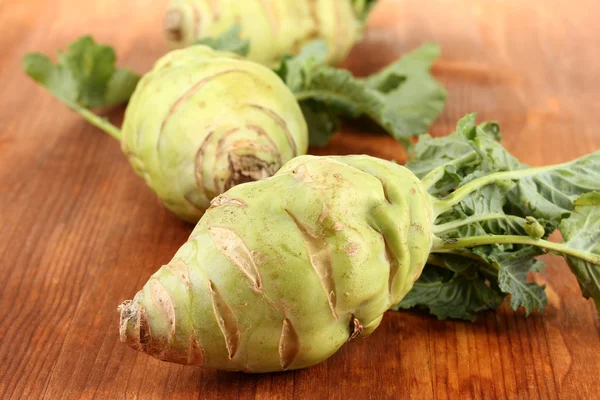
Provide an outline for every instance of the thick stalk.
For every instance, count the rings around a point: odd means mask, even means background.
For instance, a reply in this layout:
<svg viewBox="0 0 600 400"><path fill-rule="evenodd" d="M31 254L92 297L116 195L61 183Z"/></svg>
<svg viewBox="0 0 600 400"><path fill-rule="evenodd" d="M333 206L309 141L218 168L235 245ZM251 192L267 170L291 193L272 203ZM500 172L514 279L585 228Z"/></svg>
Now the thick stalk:
<svg viewBox="0 0 600 400"><path fill-rule="evenodd" d="M576 159L565 163L542 167L529 168L517 170L498 172L490 174L474 180L461 187L445 198L436 201L433 208L436 217L451 209L455 205L461 201L471 193L487 185L504 180L514 180L525 177L535 175L570 165L582 159Z"/></svg>
<svg viewBox="0 0 600 400"><path fill-rule="evenodd" d="M575 257L594 264L600 264L600 255L595 254L571 248L562 244L540 239L535 239L527 236L511 235L483 235L464 238L450 239L446 239L434 238L431 253L441 253L450 252L454 249L475 247L480 245L501 244L514 244L531 245Z"/></svg>
<svg viewBox="0 0 600 400"><path fill-rule="evenodd" d="M473 161L477 159L477 153L473 151L462 156L454 160L437 167L428 173L421 181L427 190L434 185L444 176L445 172L445 168L448 166L454 166L459 165Z"/></svg>
<svg viewBox="0 0 600 400"><path fill-rule="evenodd" d="M492 213L490 214L476 215L463 219L453 221L438 225L433 225L433 233L437 234L462 227L471 224L490 220L501 219L510 220L514 221L522 226L526 223L526 219L519 217L511 215L500 213Z"/></svg>
<svg viewBox="0 0 600 400"><path fill-rule="evenodd" d="M85 108L73 102L67 100L61 99L70 108L79 114L92 125L95 126L111 136L120 142L122 137L122 133L120 129L115 126L105 119L97 115Z"/></svg>

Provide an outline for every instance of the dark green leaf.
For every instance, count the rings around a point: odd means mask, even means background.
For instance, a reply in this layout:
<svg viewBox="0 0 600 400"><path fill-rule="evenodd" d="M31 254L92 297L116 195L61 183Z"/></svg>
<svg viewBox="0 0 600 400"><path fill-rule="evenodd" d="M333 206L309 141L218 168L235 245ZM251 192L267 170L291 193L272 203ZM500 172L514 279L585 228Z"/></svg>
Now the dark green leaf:
<svg viewBox="0 0 600 400"><path fill-rule="evenodd" d="M481 282L485 280L511 297L510 305L514 309L524 307L528 315L535 309L542 310L547 302L543 286L527 281L529 273L538 271L544 266L535 259L550 249L555 253L563 254L579 281L585 296L600 300L600 214L597 195L588 193L600 191L600 152L596 152L564 164L537 168L531 168L520 162L500 145L498 124L493 123L475 124L475 116L471 114L459 121L455 134L437 140L425 135L414 148L408 165L429 187L429 192L439 199L439 204L446 204L456 189L471 188L466 196L460 196L458 202L447 208L443 207L435 222L434 231L441 243L432 251L444 267ZM562 245L545 241L559 223L565 240ZM472 243L477 247L461 248L457 243L469 244L469 238L476 238ZM452 240L455 246L446 246L444 241ZM425 274L432 267L428 264L425 268ZM455 264L450 268L450 256ZM480 261L473 264L472 258Z"/></svg>
<svg viewBox="0 0 600 400"><path fill-rule="evenodd" d="M497 308L502 304L503 298L502 293L489 286L482 276L470 278L433 265L427 265L423 273L415 283L414 287L394 309L406 309L414 307L424 308L441 320L449 318L463 319L475 322L476 318L474 314L480 311Z"/></svg>
<svg viewBox="0 0 600 400"><path fill-rule="evenodd" d="M514 185L489 185L471 194L449 212L439 217L436 226L438 236L448 238L465 238L492 234L499 235L527 235L525 228L527 220L517 216L504 214L503 209L507 200L506 195ZM534 283L526 283L527 274L531 271L536 271L543 266L534 259L544 253L537 248L514 245L495 244L493 245L479 246L469 250L464 250L464 255L471 254L483 261L479 264L467 263L462 258L463 265L475 266L482 270L492 268L498 271L497 276L491 278L502 292L511 295L510 305L515 310L523 305L528 315L535 308L542 310L546 304L546 299L543 288ZM538 222L544 232L543 237L547 237L554 229L554 225L542 220L544 225ZM439 257L447 258L453 255L440 254ZM452 227L447 230L445 226Z"/></svg>
<svg viewBox="0 0 600 400"><path fill-rule="evenodd" d="M501 235L528 235L526 228L528 223L527 219L520 216L508 214L504 211L507 201L507 194L515 187L513 182L499 182L495 185L488 185L469 195L449 212L442 215L436 220L436 232L439 237L446 238L460 238L490 234ZM546 220L535 220L543 231L539 238L546 237L555 230L556 225Z"/></svg>
<svg viewBox="0 0 600 400"><path fill-rule="evenodd" d="M527 279L529 272L538 272L545 266L534 258L544 253L544 252L537 248L529 246L520 248L516 251L497 251L484 255L480 249L476 249L475 253L481 255L490 261L499 268L498 277L498 285L502 291L511 295L510 300L510 305L513 310L524 307L528 316L535 309L541 312L547 306L547 300L545 292L545 286L541 286L535 283L528 283Z"/></svg>
<svg viewBox="0 0 600 400"><path fill-rule="evenodd" d="M593 191L600 191L600 151L599 151L577 159L572 162L554 167L550 167L546 170L519 180L515 188L508 195L511 206L510 212L524 216L529 215L550 220L557 223L569 215L574 208L573 202L583 194Z"/></svg>
<svg viewBox="0 0 600 400"><path fill-rule="evenodd" d="M476 156L479 152L474 140L484 140L488 142L501 139L499 127L495 122L486 122L479 125L475 124L475 114L469 114L461 119L457 124L455 132L445 137L433 138L429 135L421 135L417 144L411 149L409 162L405 165L421 179L438 167L444 167L444 174L433 187L429 188L430 193L439 196L445 196L456 188L471 174L480 173L483 168L481 158L477 157L458 164L454 164L463 157L471 154Z"/></svg>
<svg viewBox="0 0 600 400"><path fill-rule="evenodd" d="M306 101L301 103L301 108L305 119L308 125L310 144L314 146L321 147L326 145L339 128L340 122L337 117L337 116L322 109L318 104L311 101Z"/></svg>
<svg viewBox="0 0 600 400"><path fill-rule="evenodd" d="M436 168L445 165L471 152L477 153L478 158L461 165L450 165L446 170L444 176L429 192L438 196L445 196L455 189L482 176L498 172L524 169L529 167L520 162L513 156L497 141L499 129L496 124L488 123L476 126L474 113L459 121L456 132L448 137L433 139L425 135L414 148L407 167L420 177L424 177ZM514 180L514 186L506 195L507 199L506 212L521 217L532 216L538 219L545 219L557 224L573 210L573 201L581 195L591 191L600 191L600 151L563 164L540 168L530 174ZM506 184L497 181L496 185Z"/></svg>
<svg viewBox="0 0 600 400"><path fill-rule="evenodd" d="M327 110L334 115L352 119L365 115L379 124L382 128L391 133L405 131L405 127L401 126L402 120L398 115L385 107L384 97L378 92L367 88L362 82L357 80L349 71L325 67L314 70L301 91L296 92L297 98L302 102L308 100L320 103L320 108ZM408 135L394 137L406 143Z"/></svg>

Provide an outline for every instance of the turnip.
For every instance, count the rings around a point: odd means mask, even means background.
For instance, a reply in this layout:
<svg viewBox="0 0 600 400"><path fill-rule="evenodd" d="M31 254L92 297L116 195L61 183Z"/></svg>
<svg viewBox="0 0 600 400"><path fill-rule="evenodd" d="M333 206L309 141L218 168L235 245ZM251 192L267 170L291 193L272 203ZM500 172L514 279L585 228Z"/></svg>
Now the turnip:
<svg viewBox="0 0 600 400"><path fill-rule="evenodd" d="M173 0L170 4L165 17L164 24L165 36L171 48L180 48L193 44L196 40L220 35L236 24L240 24L242 36L250 41L251 47L248 57L252 60L274 68L285 55L297 53L304 44L316 39L322 39L327 42L329 50L327 57L327 63L336 64L345 59L351 49L363 37L364 23L368 12L375 2L362 0L177 0Z"/></svg>
<svg viewBox="0 0 600 400"><path fill-rule="evenodd" d="M429 74L429 68L440 52L435 45L425 45L368 78L355 78L350 72L325 65L327 47L322 41L308 44L299 55L285 58L275 71L233 52L246 52L245 42L238 37L238 28L234 27L221 37L206 39L205 43L170 52L155 63L154 68L140 79L132 71L114 68L115 54L112 48L96 44L91 37L84 37L71 44L68 52L60 54L57 66L42 54L28 54L24 60L24 67L29 75L88 121L117 139L133 167L167 208L184 220L195 224L209 206L212 199L236 184L261 179L272 175L286 162L298 155L306 154L310 140L313 145L324 145L337 129L340 117L349 118L367 116L396 138L405 142L408 136L424 132L442 110L447 94ZM88 110L126 102L131 97L121 130ZM208 45L229 50L219 52Z"/></svg>
<svg viewBox="0 0 600 400"><path fill-rule="evenodd" d="M455 134L440 139L422 138L408 167L364 155L338 156L299 156L286 163L273 177L237 186L216 197L187 240L168 263L159 269L134 298L121 304L120 340L161 360L227 370L266 372L308 367L327 359L349 340L370 335L380 323L386 310L419 305L442 317L470 318L478 311L497 307L508 293L513 307L544 308L535 302L540 288L524 280L527 271L540 268L534 258L547 251L564 256L581 286L584 295L600 302L600 151L561 165L532 168L521 164L497 143L497 125L492 123L476 126L472 115L461 120ZM558 224L565 242L551 242L546 239Z"/></svg>

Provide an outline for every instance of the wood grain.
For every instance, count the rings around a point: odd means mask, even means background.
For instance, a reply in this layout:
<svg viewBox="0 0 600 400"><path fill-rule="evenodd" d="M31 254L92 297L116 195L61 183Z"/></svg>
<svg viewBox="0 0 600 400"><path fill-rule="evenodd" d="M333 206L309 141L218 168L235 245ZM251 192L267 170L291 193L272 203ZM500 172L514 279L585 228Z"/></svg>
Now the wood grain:
<svg viewBox="0 0 600 400"><path fill-rule="evenodd" d="M0 233L0 399L76 399L81 398L154 399L307 399L430 399L587 399L600 398L600 323L592 303L583 299L576 282L560 259L546 257L549 268L536 278L548 284L549 306L544 314L528 317L506 309L482 315L477 324L437 320L418 313L388 312L379 328L370 338L349 344L327 361L310 369L277 374L247 375L171 365L137 353L119 342L117 304L133 295L159 266L167 262L192 229L166 211L131 169L114 140L85 123L25 77L19 63L26 51L53 52L81 34L92 33L99 41L114 44L121 63L144 73L166 49L159 27L166 1L146 1L0 0ZM434 135L448 134L460 116L475 110L481 119L495 119L502 125L506 146L526 163L537 165L562 162L600 148L600 46L599 1L566 2L555 0L451 0L419 1L383 0L373 14L365 40L353 52L345 65L360 75L370 73L425 41L440 42L444 54L434 71L450 91L447 109L431 130ZM348 126L327 148L312 151L316 154L365 153L403 162L405 156L399 145L385 135L359 133L359 127ZM118 122L122 117L122 109L108 115Z"/></svg>

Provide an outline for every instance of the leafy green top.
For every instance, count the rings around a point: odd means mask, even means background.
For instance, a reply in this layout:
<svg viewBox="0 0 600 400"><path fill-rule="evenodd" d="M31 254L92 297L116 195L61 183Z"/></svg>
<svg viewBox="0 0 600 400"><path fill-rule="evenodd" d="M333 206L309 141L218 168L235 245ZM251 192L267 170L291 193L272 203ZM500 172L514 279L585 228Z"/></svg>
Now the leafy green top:
<svg viewBox="0 0 600 400"><path fill-rule="evenodd" d="M316 41L305 46L298 55L284 58L277 72L296 96L300 103L310 128L310 140L312 145L319 146L325 145L338 128L341 118L355 118L366 116L375 122L396 139L408 146L408 138L425 132L444 108L447 95L446 91L431 75L429 71L432 64L439 55L439 46L432 44L427 44L409 53L380 71L366 78L356 78L350 71L329 66L325 62L327 48L324 42Z"/></svg>
<svg viewBox="0 0 600 400"><path fill-rule="evenodd" d="M534 258L548 251L564 256L580 284L584 295L600 302L600 195L600 152L596 152L567 163L545 167L531 168L521 163L503 148L498 141L500 137L498 125L492 122L476 125L473 113L459 122L455 133L446 137L434 139L424 134L413 150L411 160L407 165L424 183L433 197L437 218L433 229L436 236L431 256L423 274L397 308L424 307L440 318L459 318L474 320L477 311L497 308L509 294L511 308L524 307L528 315L535 309L542 310L547 304L544 287L526 280L529 272L538 272L544 265ZM545 240L558 226L565 241L561 244Z"/></svg>
<svg viewBox="0 0 600 400"><path fill-rule="evenodd" d="M559 228L566 246L575 249L584 249L595 254L600 254L600 192L593 192L584 195L574 202L574 210L570 217L561 221ZM600 310L600 267L596 264L567 254L566 259L568 264L577 277L584 296L593 298L597 309Z"/></svg>
<svg viewBox="0 0 600 400"><path fill-rule="evenodd" d="M406 55L396 62L366 79L355 78L349 71L328 66L326 62L327 46L324 41L315 41L306 45L298 55L285 57L279 67L275 70L296 96L300 104L309 128L311 144L317 146L325 145L339 127L341 118L357 118L364 115L370 118L397 139L408 145L408 137L424 133L445 106L446 92L429 73L430 66L439 55L439 48L431 43ZM59 64L54 64L44 55L36 53L26 55L23 62L25 71L35 80L90 122L117 138L121 136L119 130L91 113L88 109L108 106L125 102L130 98L140 77L126 69L116 69L115 64L115 54L113 48L95 43L91 37L85 36L70 45L67 52L59 54ZM225 51L244 56L248 54L250 47L249 41L240 37L240 25L235 25L218 37L201 39L195 45L205 45L219 51ZM364 7L372 5L373 1L359 2Z"/></svg>
<svg viewBox="0 0 600 400"><path fill-rule="evenodd" d="M54 64L48 57L40 53L27 54L23 60L23 68L30 77L39 83L64 102L77 104L86 108L96 108L112 106L126 102L133 92L139 79L138 75L127 69L116 69L115 64L115 51L110 47L98 44L89 36L84 36L69 45L67 52L58 52L58 63Z"/></svg>

